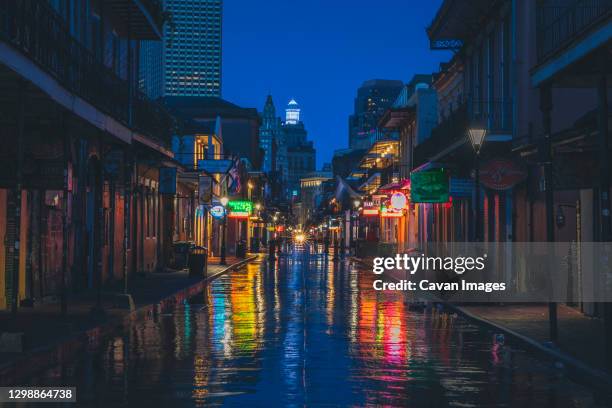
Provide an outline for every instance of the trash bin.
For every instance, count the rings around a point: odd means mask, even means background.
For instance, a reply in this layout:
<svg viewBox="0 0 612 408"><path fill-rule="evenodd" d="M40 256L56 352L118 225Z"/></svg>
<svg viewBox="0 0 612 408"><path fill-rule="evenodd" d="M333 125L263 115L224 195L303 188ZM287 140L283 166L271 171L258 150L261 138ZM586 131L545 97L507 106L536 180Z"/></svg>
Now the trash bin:
<svg viewBox="0 0 612 408"><path fill-rule="evenodd" d="M171 259L170 266L174 269L180 270L188 267L189 255L192 251L195 246L194 242L186 241L180 241L173 243L172 261Z"/></svg>
<svg viewBox="0 0 612 408"><path fill-rule="evenodd" d="M238 240L236 244L236 257L241 258L245 258L246 256L246 241L244 240Z"/></svg>
<svg viewBox="0 0 612 408"><path fill-rule="evenodd" d="M197 277L204 278L207 273L207 248L198 246L195 246L191 251L189 255L189 277Z"/></svg>

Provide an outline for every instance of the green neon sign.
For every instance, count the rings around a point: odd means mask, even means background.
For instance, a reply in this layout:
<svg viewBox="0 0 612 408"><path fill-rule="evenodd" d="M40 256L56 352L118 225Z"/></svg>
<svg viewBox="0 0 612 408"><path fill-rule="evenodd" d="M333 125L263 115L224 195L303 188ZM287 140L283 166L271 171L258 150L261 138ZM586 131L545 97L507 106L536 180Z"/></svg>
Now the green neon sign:
<svg viewBox="0 0 612 408"><path fill-rule="evenodd" d="M415 172L411 174L411 201L414 203L445 203L449 201L449 180L448 173L442 169L436 169L427 171Z"/></svg>
<svg viewBox="0 0 612 408"><path fill-rule="evenodd" d="M251 201L245 200L233 200L228 202L228 206L230 210L231 213L246 213L251 214L253 209L253 204Z"/></svg>

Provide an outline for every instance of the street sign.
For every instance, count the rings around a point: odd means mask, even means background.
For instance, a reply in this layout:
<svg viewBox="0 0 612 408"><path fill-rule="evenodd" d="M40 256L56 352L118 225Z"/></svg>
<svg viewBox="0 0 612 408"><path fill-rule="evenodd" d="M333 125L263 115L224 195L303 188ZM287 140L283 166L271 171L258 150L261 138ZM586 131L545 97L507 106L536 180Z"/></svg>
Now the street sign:
<svg viewBox="0 0 612 408"><path fill-rule="evenodd" d="M177 188L177 169L174 167L161 167L159 171L160 171L159 176L160 183L159 188L159 192L162 194L175 195Z"/></svg>
<svg viewBox="0 0 612 408"><path fill-rule="evenodd" d="M208 176L199 176L199 186L198 191L200 204L209 204L212 202L213 194L213 181L212 177Z"/></svg>
<svg viewBox="0 0 612 408"><path fill-rule="evenodd" d="M444 203L449 201L449 178L447 172L442 169L424 171L411 173L411 201L414 203Z"/></svg>

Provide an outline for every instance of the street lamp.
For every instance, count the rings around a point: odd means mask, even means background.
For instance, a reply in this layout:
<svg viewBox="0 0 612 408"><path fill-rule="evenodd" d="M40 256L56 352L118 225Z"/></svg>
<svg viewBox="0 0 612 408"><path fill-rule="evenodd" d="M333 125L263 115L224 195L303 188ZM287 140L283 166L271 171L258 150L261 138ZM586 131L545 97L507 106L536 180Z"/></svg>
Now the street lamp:
<svg viewBox="0 0 612 408"><path fill-rule="evenodd" d="M361 203L360 199L355 199L353 202L354 209L349 208L349 233L347 237L346 236L347 240L346 244L348 245L349 255L351 255L352 250L355 239L355 226L358 224L354 220L356 217L354 210L356 210L360 207Z"/></svg>
<svg viewBox="0 0 612 408"><path fill-rule="evenodd" d="M227 221L228 213L227 206L230 200L226 197L221 197L220 201L224 208L225 209L223 218L222 227L222 235L221 248L220 261L220 265L226 265L226 237Z"/></svg>
<svg viewBox="0 0 612 408"><path fill-rule="evenodd" d="M485 140L487 132L487 128L483 126L476 126L468 128L468 136L476 154L475 165L475 206L474 204L475 212L475 241L481 241L480 198L480 152Z"/></svg>

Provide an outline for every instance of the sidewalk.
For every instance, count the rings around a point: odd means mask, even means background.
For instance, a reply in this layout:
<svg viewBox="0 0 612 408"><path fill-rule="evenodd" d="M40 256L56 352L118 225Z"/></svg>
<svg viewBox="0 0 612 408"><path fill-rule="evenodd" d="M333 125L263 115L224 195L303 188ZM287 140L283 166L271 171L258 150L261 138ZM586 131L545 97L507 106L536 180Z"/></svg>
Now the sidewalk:
<svg viewBox="0 0 612 408"><path fill-rule="evenodd" d="M604 325L601 319L588 317L578 310L558 303L558 341L554 346L550 344L549 331L548 304L499 304L477 305L451 304L449 306L465 316L487 326L521 342L529 347L536 349L582 373L606 383L612 384L612 375L604 371L603 363L604 343ZM372 264L372 259L354 259L370 269Z"/></svg>
<svg viewBox="0 0 612 408"><path fill-rule="evenodd" d="M514 334L530 339L541 345L547 344L550 340L549 335L548 304L516 304L498 305L492 304L475 306L469 305L454 305L458 310L469 317L475 318L496 327L502 328ZM562 304L558 304L558 341L555 346L560 351L592 367L603 370L604 334L604 325L601 319L589 317L577 310Z"/></svg>
<svg viewBox="0 0 612 408"><path fill-rule="evenodd" d="M104 290L102 298L104 316L92 317L91 310L96 302L96 292L90 292L69 298L67 316L61 317L59 303L41 305L31 308L23 307L19 309L17 321L13 320L9 312L0 312L0 332L23 333L23 352L0 353L0 385L12 383L10 379L18 379L29 369L34 369L65 358L71 347L81 347L77 344L87 340L85 344L99 341L103 335L134 320L150 317L154 312L165 309L201 291L206 282L257 257L257 255L248 255L246 259L227 258L227 266L219 265L219 260L214 258L210 259L206 279L190 278L187 270L142 274L133 277L129 283L129 292L134 304L128 302L128 297L122 295L119 288L115 291Z"/></svg>

